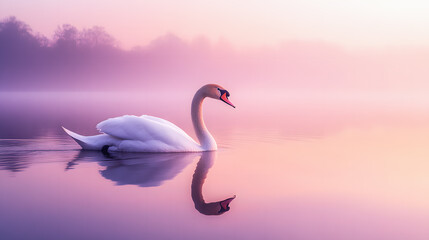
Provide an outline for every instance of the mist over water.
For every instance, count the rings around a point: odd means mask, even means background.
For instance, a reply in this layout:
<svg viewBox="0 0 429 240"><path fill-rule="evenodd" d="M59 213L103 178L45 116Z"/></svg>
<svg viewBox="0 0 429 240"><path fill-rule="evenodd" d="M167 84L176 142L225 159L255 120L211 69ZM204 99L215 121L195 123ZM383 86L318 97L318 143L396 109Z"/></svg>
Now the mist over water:
<svg viewBox="0 0 429 240"><path fill-rule="evenodd" d="M232 88L230 100L238 107L234 109L219 101L207 99L204 104L204 118L219 147L214 161L206 163L199 154L181 155L123 155L105 156L100 152L81 152L78 145L61 130L61 125L84 135L97 134L95 124L107 118L128 114L158 116L173 122L195 138L190 118L190 104L195 88L187 91L151 91L143 89L140 93L100 92L9 92L0 94L0 181L1 233L7 239L17 238L74 239L78 237L102 237L106 239L133 239L143 237L172 239L208 239L231 238L259 239L265 236L274 239L294 238L305 239L424 239L428 236L429 210L426 202L429 192L425 189L429 182L426 171L429 152L425 144L429 139L429 113L424 102L403 101L402 97L373 100L349 96L344 98L290 93L281 97L266 93L254 94ZM195 196L201 196L206 203L219 201L237 195L230 205L230 210L216 217L204 215L218 213L200 202Z"/></svg>

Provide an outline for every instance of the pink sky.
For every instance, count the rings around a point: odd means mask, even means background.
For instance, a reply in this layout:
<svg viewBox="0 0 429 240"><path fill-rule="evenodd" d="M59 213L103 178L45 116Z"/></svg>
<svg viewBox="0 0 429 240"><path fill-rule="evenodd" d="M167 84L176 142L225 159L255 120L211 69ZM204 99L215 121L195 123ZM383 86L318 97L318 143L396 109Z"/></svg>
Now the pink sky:
<svg viewBox="0 0 429 240"><path fill-rule="evenodd" d="M164 84L168 82L183 86L187 83L198 86L209 81L232 87L267 88L271 94L274 89L283 93L284 89L318 92L359 91L377 95L381 92L396 93L427 98L429 71L427 65L429 57L429 3L415 0L401 1L396 0L348 1L325 0L279 1L270 0L264 1L193 1L189 0L177 1L122 1L68 0L59 2L51 0L37 0L31 1L16 0L0 3L0 19L13 16L26 23L36 32L51 37L58 26L66 23L74 25L80 30L97 25L102 27L120 42L120 47L129 49L136 45L145 46L136 61L94 56L98 65L76 63L81 75L63 66L52 67L47 63L50 73L57 71L71 79L63 80L66 88L81 86L76 79L93 80L85 86L89 88L99 88L99 79L103 79L103 86L109 86L105 81L110 81L114 87ZM6 78L16 89L23 85L33 89L32 83L40 87L46 86L36 81L32 71L32 80L20 85L13 74ZM117 79L127 79L127 84L114 85ZM107 59L114 68L108 68L100 62ZM17 73L24 73L22 66L17 66ZM57 78L39 77L45 80Z"/></svg>
<svg viewBox="0 0 429 240"><path fill-rule="evenodd" d="M374 48L398 46L428 46L429 38L429 2L414 0L357 0L345 1L335 0L321 1L317 0L287 1L270 0L258 1L241 0L237 1L218 0L214 1L194 1L190 0L176 1L167 0L149 1L130 0L118 1L75 0L55 1L51 0L0 0L0 18L15 16L27 23L36 31L51 37L58 24L68 23L80 28L88 28L95 25L102 26L120 41L122 47L130 48L136 45L144 45L159 36L171 32L187 40L203 35L214 41L224 39L239 47L273 45L290 40L324 41L350 48Z"/></svg>

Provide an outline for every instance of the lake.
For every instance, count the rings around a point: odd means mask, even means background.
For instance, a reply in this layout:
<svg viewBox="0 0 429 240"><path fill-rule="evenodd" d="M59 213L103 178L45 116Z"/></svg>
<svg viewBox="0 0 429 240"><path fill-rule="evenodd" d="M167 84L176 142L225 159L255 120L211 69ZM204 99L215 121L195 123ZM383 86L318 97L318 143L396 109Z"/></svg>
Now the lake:
<svg viewBox="0 0 429 240"><path fill-rule="evenodd" d="M429 98L415 96L341 94L253 93L231 89L231 101L238 107L234 109L219 101L207 100L204 105L204 116L206 124L218 143L219 151L204 153L135 154L127 153L103 154L99 152L81 151L78 145L62 131L61 126L84 135L96 134L95 124L105 119L126 114L158 116L173 122L195 138L190 118L190 107L193 91L189 90L176 93L147 90L141 93L73 92L0 92L0 239L318 239L415 239L429 239ZM219 211L219 202L234 197L227 211Z"/></svg>

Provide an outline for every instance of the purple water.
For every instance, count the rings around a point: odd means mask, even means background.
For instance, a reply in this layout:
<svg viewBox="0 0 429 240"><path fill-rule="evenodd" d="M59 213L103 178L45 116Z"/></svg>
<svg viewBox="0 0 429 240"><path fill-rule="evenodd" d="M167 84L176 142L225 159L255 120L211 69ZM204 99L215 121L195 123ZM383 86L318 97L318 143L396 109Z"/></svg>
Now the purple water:
<svg viewBox="0 0 429 240"><path fill-rule="evenodd" d="M174 94L162 92L154 93L1 93L0 99L0 239L308 239L429 239L429 233L429 147L429 104L421 101L406 101L402 97L375 99L352 97L344 98L290 95L257 99L240 93L232 94L231 101L238 107L234 109L225 104L211 100L205 103L204 115L207 126L217 140L220 149L215 154L115 154L107 157L100 152L85 152L61 130L61 125L82 134L96 134L95 124L107 118L127 114L149 114L170 120L194 137L189 111L192 92ZM214 207L218 201L235 196L229 206L230 210L220 214ZM216 203L209 206L201 203L201 197L205 203Z"/></svg>

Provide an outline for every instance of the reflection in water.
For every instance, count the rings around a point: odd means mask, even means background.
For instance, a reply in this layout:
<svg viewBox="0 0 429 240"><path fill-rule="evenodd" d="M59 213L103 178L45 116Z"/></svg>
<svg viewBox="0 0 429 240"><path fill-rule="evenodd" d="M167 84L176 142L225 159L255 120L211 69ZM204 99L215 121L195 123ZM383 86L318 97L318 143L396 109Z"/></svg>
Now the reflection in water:
<svg viewBox="0 0 429 240"><path fill-rule="evenodd" d="M229 204L236 196L221 201L206 203L203 197L202 190L203 185L209 170L212 166L216 158L216 152L189 153L113 153L103 154L99 152L91 151L82 151L71 161L67 163L66 170L73 169L76 164L80 161L96 161L99 165L107 167L99 172L103 177L112 181L119 185L136 185L142 187L152 187L162 185L164 181L173 179L178 174L197 156L201 156L194 173L191 186L192 192L192 199L197 210L201 213L207 215L218 215L222 214L230 209Z"/></svg>
<svg viewBox="0 0 429 240"><path fill-rule="evenodd" d="M207 215L219 215L225 212L230 210L229 204L236 196L221 201L215 202L206 203L203 197L202 190L203 185L206 178L209 170L212 166L216 157L216 151L210 151L208 152L203 152L199 162L198 162L194 173L191 187L192 193L192 198L196 209L201 213Z"/></svg>
<svg viewBox="0 0 429 240"><path fill-rule="evenodd" d="M21 172L30 165L29 160L29 156L33 155L35 151L33 147L35 140L24 140L4 139L0 139L0 169L4 170L8 170L12 172Z"/></svg>
<svg viewBox="0 0 429 240"><path fill-rule="evenodd" d="M0 154L0 169L4 170L8 170L12 172L19 172L24 170L29 164L27 160L26 162L26 153L16 152L6 152Z"/></svg>
<svg viewBox="0 0 429 240"><path fill-rule="evenodd" d="M172 179L184 169L199 154L193 153L111 153L107 155L103 155L101 152L93 151L80 151L80 152L75 158L75 159L68 163L66 169L72 169L80 160L91 161L96 161L99 165L107 167L105 169L100 171L100 173L103 177L112 181L119 185L136 185L142 187L150 187L162 185L164 181Z"/></svg>

